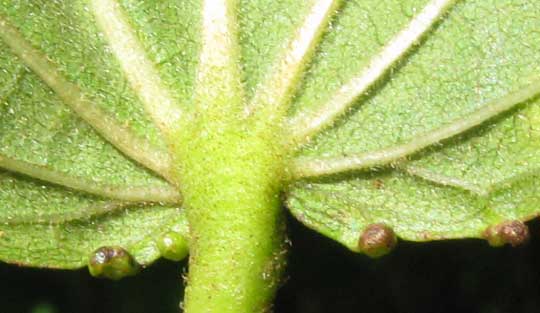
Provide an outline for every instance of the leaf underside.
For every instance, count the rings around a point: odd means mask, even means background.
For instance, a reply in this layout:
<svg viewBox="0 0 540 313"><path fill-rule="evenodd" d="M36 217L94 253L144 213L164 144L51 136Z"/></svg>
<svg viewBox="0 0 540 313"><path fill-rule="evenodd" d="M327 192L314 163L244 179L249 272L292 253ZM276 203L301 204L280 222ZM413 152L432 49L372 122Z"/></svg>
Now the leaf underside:
<svg viewBox="0 0 540 313"><path fill-rule="evenodd" d="M288 205L295 216L311 227L355 250L361 233L370 223L383 223L393 228L402 239L420 241L454 238L483 237L487 227L509 220L528 220L539 213L537 176L540 163L540 101L533 98L512 110L460 135L401 159L386 167L306 180L294 184L289 191ZM456 4L448 14L398 66L356 103L354 109L331 129L315 138L300 154L304 157L340 157L371 152L413 141L420 134L428 133L454 120L466 117L479 107L521 88L538 75L540 67L540 45L532 39L538 32L540 21L534 16L540 12L540 5L524 1L461 1ZM338 33L328 35L321 49L321 58L315 60L305 87L298 97L297 105L304 106L316 95L324 99L327 93L319 77L329 72L345 75L357 72L370 58L369 46L374 50L392 36L389 19L376 18L379 8L367 4L361 13L352 6L345 8L335 26L345 28L357 27L362 13L371 17L362 28L375 30L357 34L363 41L348 41ZM327 62L332 56L355 61L345 63ZM394 7L397 17L404 8Z"/></svg>
<svg viewBox="0 0 540 313"><path fill-rule="evenodd" d="M166 167L152 166L139 161L142 154L168 155L160 128L155 126L140 97L97 24L89 1L46 1L0 0L0 33L7 33L7 25L18 32L16 37L0 40L0 169L0 215L0 260L27 265L58 268L75 268L86 265L90 253L101 246L122 246L140 263L147 264L159 257L156 240L171 229L187 235L187 224L175 186L168 182ZM528 220L538 214L540 163L540 99L532 98L466 132L407 155L391 164L296 180L286 186L286 205L299 221L356 251L360 234L370 224L383 223L393 228L399 238L418 241L483 236L487 227L509 220ZM336 158L369 153L415 141L419 136L469 116L483 106L522 89L540 77L540 43L536 40L540 26L540 5L532 1L458 1L409 50L364 93L357 96L349 111L295 152L297 160ZM382 49L431 1L423 0L392 1L358 0L344 2L333 16L296 86L290 105L290 119L324 106L343 85L363 71ZM192 96L198 59L201 3L197 1L149 1L117 0L126 20L173 102L186 113L194 109ZM284 1L240 0L238 15L244 87L249 100L264 81L309 11L314 1ZM57 89L75 86L89 106L106 116L129 135L123 144L136 147L128 152L75 109ZM56 76L66 79L55 88L29 63L33 58L47 61ZM19 42L27 42L40 53L23 58L12 47Z"/></svg>

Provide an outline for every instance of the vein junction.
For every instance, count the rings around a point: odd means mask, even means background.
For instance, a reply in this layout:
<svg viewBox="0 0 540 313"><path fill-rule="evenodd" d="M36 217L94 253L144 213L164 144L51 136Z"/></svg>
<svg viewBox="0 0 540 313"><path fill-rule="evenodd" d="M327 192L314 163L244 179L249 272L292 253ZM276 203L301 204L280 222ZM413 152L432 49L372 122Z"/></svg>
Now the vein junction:
<svg viewBox="0 0 540 313"><path fill-rule="evenodd" d="M468 181L464 179L459 178L437 173L425 168L408 164L404 164L403 166L398 166L398 169L412 176L415 176L420 178L434 183L439 185L448 186L454 187L469 191L480 196L487 196L490 192L490 188L484 188Z"/></svg>

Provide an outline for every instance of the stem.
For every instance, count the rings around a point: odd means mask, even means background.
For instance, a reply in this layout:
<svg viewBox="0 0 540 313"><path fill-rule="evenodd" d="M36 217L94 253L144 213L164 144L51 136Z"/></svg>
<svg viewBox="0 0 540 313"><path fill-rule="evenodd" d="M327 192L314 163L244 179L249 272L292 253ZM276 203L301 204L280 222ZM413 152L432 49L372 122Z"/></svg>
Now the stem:
<svg viewBox="0 0 540 313"><path fill-rule="evenodd" d="M181 122L182 127L175 128L168 138L174 165L173 175L181 189L190 229L190 259L188 281L185 297L185 312L253 313L268 311L283 265L283 218L280 203L279 194L284 170L281 134L282 116L273 112L242 117L245 109L244 91L240 80L239 55L236 27L236 1L226 0L205 0L203 4L201 37L202 42L194 96L196 112L186 113Z"/></svg>
<svg viewBox="0 0 540 313"><path fill-rule="evenodd" d="M256 185L246 186L246 181L237 181L221 188L212 199L201 197L197 200L191 198L188 218L192 229L190 269L185 299L187 313L206 312L238 313L245 312L263 312L269 307L278 282L284 259L282 216L277 195L264 191L265 187ZM256 192L237 192L241 187L260 190Z"/></svg>
<svg viewBox="0 0 540 313"><path fill-rule="evenodd" d="M225 229L218 224L208 223L199 226L204 235L191 250L190 265L190 271L185 299L185 312L193 313L202 312L238 313L263 312L269 311L278 280L274 272L280 272L282 261L282 253L275 235L274 227L268 226L258 229L253 228L253 225L260 226L265 226L264 219L250 220L246 219ZM215 232L211 235L210 231L216 229L220 231L227 230L227 236ZM241 232L234 232L231 228L243 228L250 227ZM272 242L268 242L268 237L273 238ZM223 216L215 216L219 219Z"/></svg>
<svg viewBox="0 0 540 313"><path fill-rule="evenodd" d="M283 217L279 199L279 188L283 175L282 158L271 139L276 135L268 130L256 131L259 127L252 121L239 121L230 126L220 122L209 123L202 118L195 120L189 129L198 123L207 125L195 133L182 132L183 136L177 137L180 143L175 150L179 166L177 176L181 181L182 193L190 227L190 256L188 284L185 297L185 312L194 313L204 312L237 313L265 312L270 305L283 267L284 243ZM249 126L242 127L242 122Z"/></svg>

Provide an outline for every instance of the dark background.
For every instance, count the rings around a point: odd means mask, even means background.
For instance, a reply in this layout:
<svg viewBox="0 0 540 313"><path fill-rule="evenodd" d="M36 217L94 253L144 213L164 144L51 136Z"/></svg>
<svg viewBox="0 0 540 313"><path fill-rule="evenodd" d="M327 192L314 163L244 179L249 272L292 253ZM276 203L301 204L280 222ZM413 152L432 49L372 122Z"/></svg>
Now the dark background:
<svg viewBox="0 0 540 313"><path fill-rule="evenodd" d="M275 313L334 313L357 312L381 313L391 312L468 313L525 313L540 312L540 224L537 220L529 224L533 238L527 245L517 248L492 248L482 240L461 240L427 243L400 242L394 252L376 261L350 252L336 243L304 227L290 217L289 232L293 245L290 257L286 283L277 295ZM78 271L56 271L21 268L0 263L0 313L168 313L179 312L178 305L181 299L182 289L181 276L186 263L177 264L164 260L160 260L137 276L116 282L91 278L85 269Z"/></svg>

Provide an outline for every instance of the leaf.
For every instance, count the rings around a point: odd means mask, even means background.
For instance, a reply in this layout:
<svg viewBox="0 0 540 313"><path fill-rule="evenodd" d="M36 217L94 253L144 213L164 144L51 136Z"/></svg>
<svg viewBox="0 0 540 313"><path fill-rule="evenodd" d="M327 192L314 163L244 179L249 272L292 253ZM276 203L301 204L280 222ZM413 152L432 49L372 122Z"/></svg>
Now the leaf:
<svg viewBox="0 0 540 313"><path fill-rule="evenodd" d="M402 239L419 241L467 237L484 238L492 236L487 228L511 220L525 221L538 215L538 167L540 160L538 83L540 64L540 47L534 39L540 25L535 17L540 11L539 4L524 1L458 1L405 57L401 58L377 83L355 101L353 109L302 149L293 169L302 176L320 176L301 180L289 187L287 203L294 215L307 225L340 242L352 250L359 251L358 239L369 224L382 223L392 228ZM343 82L362 70L373 56L411 18L410 13L418 12L427 1L408 2L401 5L377 5L378 1L363 1L346 6L333 27L344 31L330 33L324 41L295 104L298 111L325 103ZM480 119L483 123L466 124L491 109L490 117ZM504 114L492 114L497 106L506 105ZM352 29L364 29L360 34Z"/></svg>
<svg viewBox="0 0 540 313"><path fill-rule="evenodd" d="M187 230L185 218L180 208L155 205L151 207L116 201L69 191L63 188L32 181L12 174L2 173L0 177L2 210L0 216L3 223L0 234L0 254L4 261L30 266L36 266L54 268L77 268L86 264L92 252L102 246L119 245L131 252L137 261L142 264L148 264L160 256L156 241L169 229L185 234Z"/></svg>
<svg viewBox="0 0 540 313"><path fill-rule="evenodd" d="M1 27L0 58L2 87L0 97L0 166L11 172L0 171L0 220L5 223L0 228L0 256L2 260L27 265L60 268L74 268L86 265L92 252L102 246L120 246L128 250L140 264L147 264L159 257L157 242L168 231L173 230L186 235L187 227L184 215L178 204L181 200L177 189L160 176L167 178L166 149L158 130L148 118L136 94L129 87L124 74L104 41L91 13L83 1L56 2L44 1L4 1L0 6ZM149 21L143 12L162 9L158 5L145 7L132 3L129 7L146 29L159 33L163 41L180 33L185 34L185 50L192 48L186 28L176 22L177 13L190 11L181 5L168 7L159 21ZM162 63L163 77L182 95L190 79L178 80L183 76L171 71L179 61L185 71L189 68L188 60L178 58L179 51L153 49L150 56Z"/></svg>
<svg viewBox="0 0 540 313"><path fill-rule="evenodd" d="M160 256L158 247L169 234L189 235L179 185L172 174L178 162L169 149L178 128L189 127L183 134L205 134L195 118L184 124L178 121L199 114L202 96L215 97L207 86L223 84L223 92L230 92L239 114L253 114L265 121L256 127L279 124L286 135L283 156L294 150L293 159L285 159L292 179L285 188L289 210L302 222L356 251L369 248L369 239L359 249L358 240L370 225L387 225L402 239L423 240L485 236L499 230L491 226L510 220L526 220L538 214L538 101L539 48L537 42L539 5L525 1L484 1L416 0L398 1L279 1L239 0L237 16L240 52L232 44L221 51L201 50L201 34L214 35L215 30L202 29L200 1L44 1L2 0L0 8L0 182L0 260L34 266L74 268L86 265L93 252L104 246L124 249L141 264L148 264ZM201 52L209 54L208 64L221 66L220 55L226 55L227 77L216 78L213 66L198 71ZM224 117L220 122L231 129L243 123L240 117L231 121ZM279 116L289 108L288 119L283 122ZM336 162L346 163L344 168L335 167ZM186 255L183 244L177 254Z"/></svg>
<svg viewBox="0 0 540 313"><path fill-rule="evenodd" d="M94 0L90 1L0 1L0 59L2 80L0 123L0 166L3 170L1 207L0 258L5 261L34 266L71 268L85 265L93 251L103 246L119 246L125 248L141 263L148 263L158 257L157 247L171 231L187 236L187 228L183 210L177 209L182 198L171 178L171 160L163 137L169 132L179 108L190 114L193 109L193 88L200 43L201 4L197 1L155 2ZM282 42L302 21L311 4L294 1L283 1L275 4L243 1L240 14L243 68L254 90L281 50ZM256 23L268 13L267 7L275 16L265 20L264 28ZM266 37L264 29L280 30ZM324 26L311 31L323 31Z"/></svg>

